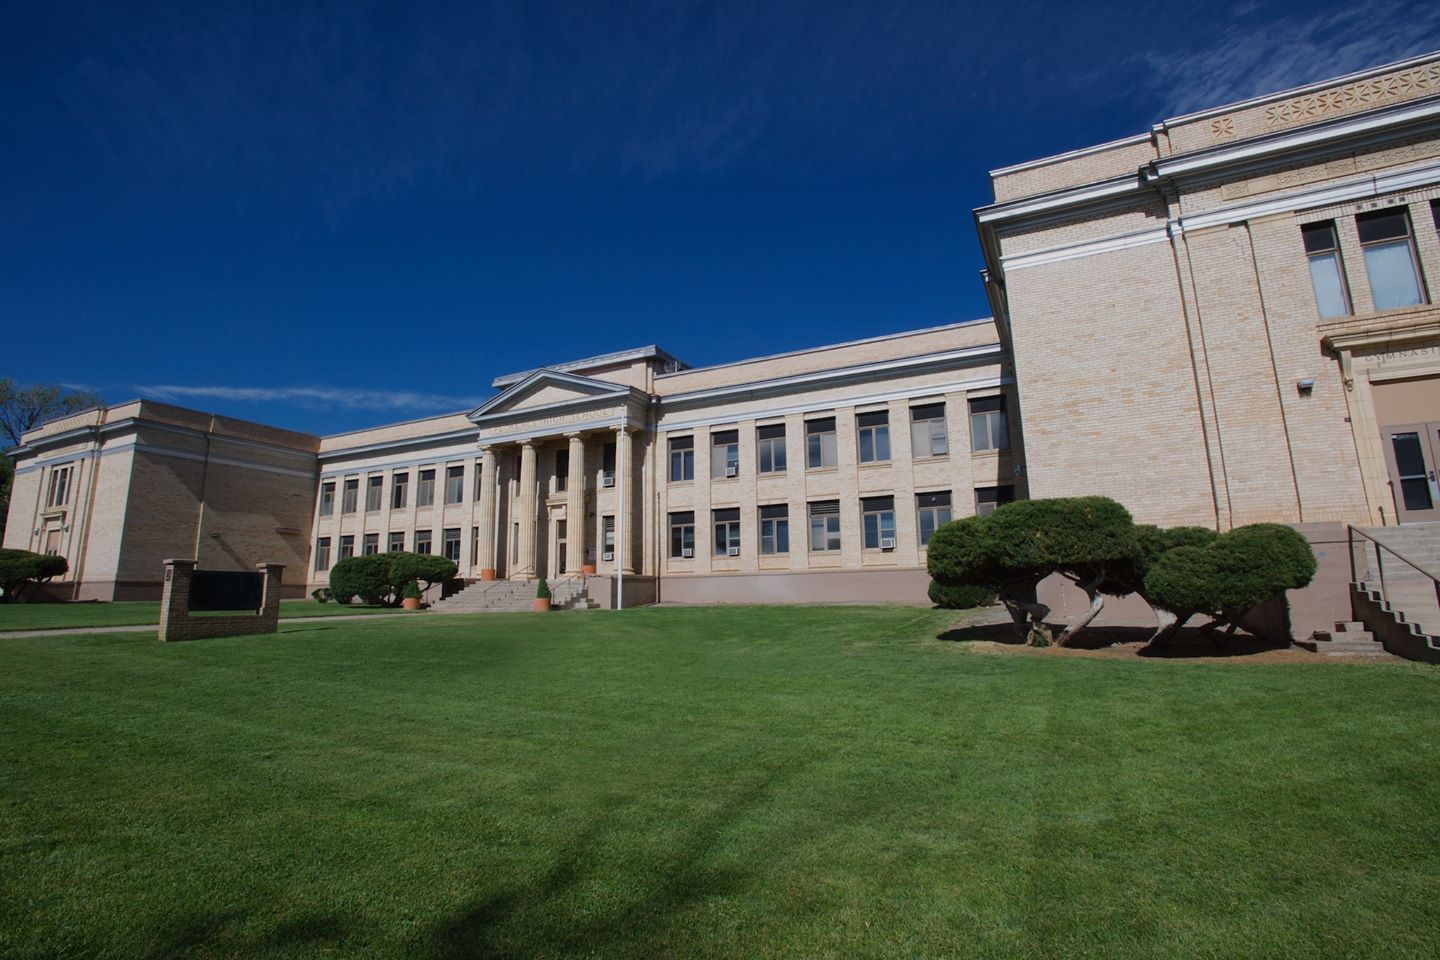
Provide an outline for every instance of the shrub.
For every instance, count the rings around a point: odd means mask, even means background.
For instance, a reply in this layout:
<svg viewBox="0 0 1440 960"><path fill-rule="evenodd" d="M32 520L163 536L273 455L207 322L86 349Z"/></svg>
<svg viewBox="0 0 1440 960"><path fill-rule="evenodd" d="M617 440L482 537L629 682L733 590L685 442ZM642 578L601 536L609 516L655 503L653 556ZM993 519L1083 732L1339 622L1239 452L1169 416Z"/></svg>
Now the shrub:
<svg viewBox="0 0 1440 960"><path fill-rule="evenodd" d="M412 579L406 585L401 596L405 599L421 599L422 594L416 581Z"/></svg>
<svg viewBox="0 0 1440 960"><path fill-rule="evenodd" d="M0 586L3 590L7 601L18 600L29 585L41 583L68 572L68 561L62 556L46 555L23 550L0 549Z"/></svg>
<svg viewBox="0 0 1440 960"><path fill-rule="evenodd" d="M399 591L409 581L420 581L428 589L435 584L453 579L458 574L458 567L456 563L442 556L397 551L379 555L388 559L389 568L388 579Z"/></svg>
<svg viewBox="0 0 1440 960"><path fill-rule="evenodd" d="M551 594L546 579L542 576L538 581L536 596L537 599L543 599L547 600L551 598Z"/></svg>
<svg viewBox="0 0 1440 960"><path fill-rule="evenodd" d="M952 586L945 586L932 579L928 589L928 597L934 605L942 609L957 610L988 606L994 603L996 599L994 591L972 585Z"/></svg>
<svg viewBox="0 0 1440 960"><path fill-rule="evenodd" d="M327 588L318 588L310 592L313 599L320 603L328 603L332 598L332 591Z"/></svg>
<svg viewBox="0 0 1440 960"><path fill-rule="evenodd" d="M331 569L329 582L332 593L344 603L357 596L367 605L391 604L396 591L389 574L389 562L384 555L377 554L366 556L352 556L338 561Z"/></svg>

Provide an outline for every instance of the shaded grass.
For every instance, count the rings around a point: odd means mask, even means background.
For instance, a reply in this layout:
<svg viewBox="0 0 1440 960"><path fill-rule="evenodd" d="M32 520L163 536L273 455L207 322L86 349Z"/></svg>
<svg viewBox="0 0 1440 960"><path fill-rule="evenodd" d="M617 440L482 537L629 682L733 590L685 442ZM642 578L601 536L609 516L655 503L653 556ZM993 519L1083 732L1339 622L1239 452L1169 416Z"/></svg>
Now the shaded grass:
<svg viewBox="0 0 1440 960"><path fill-rule="evenodd" d="M0 632L36 629L55 629L158 624L160 605L158 601L134 601L129 602L71 603L0 603ZM318 617L397 612L395 608L332 604L322 604L308 600L281 600L280 613L281 618Z"/></svg>
<svg viewBox="0 0 1440 960"><path fill-rule="evenodd" d="M845 608L647 609L605 614L510 615L291 625L275 636L167 645L127 635L5 641L0 654L0 952L7 957L407 956L1022 957L1433 956L1440 952L1440 794L1440 672L1416 665L1230 665L985 656L939 639L960 616L935 610Z"/></svg>

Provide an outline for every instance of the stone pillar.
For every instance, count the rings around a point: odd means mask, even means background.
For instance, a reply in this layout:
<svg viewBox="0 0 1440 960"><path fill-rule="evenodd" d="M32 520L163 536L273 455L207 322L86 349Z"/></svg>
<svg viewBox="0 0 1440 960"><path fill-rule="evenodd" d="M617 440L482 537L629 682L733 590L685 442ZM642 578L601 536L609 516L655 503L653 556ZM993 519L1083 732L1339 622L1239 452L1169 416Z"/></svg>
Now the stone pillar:
<svg viewBox="0 0 1440 960"><path fill-rule="evenodd" d="M255 566L263 577L262 596L259 614L262 618L268 618L267 622L272 623L278 620L284 564L262 562Z"/></svg>
<svg viewBox="0 0 1440 960"><path fill-rule="evenodd" d="M586 473L584 440L579 433L566 434L569 444L569 474L567 492L567 558L566 569L571 572L584 572L587 522L586 517ZM593 567L587 572L594 573Z"/></svg>
<svg viewBox="0 0 1440 960"><path fill-rule="evenodd" d="M635 568L631 546L634 541L633 519L630 512L632 503L631 490L634 484L634 467L631 456L630 437L628 425L617 426L616 447L616 479L617 499L616 546L619 569L630 574Z"/></svg>
<svg viewBox="0 0 1440 960"><path fill-rule="evenodd" d="M478 509L479 549L478 563L482 580L490 581L496 579L496 551L497 547L496 508L498 489L498 459L493 447L483 447L480 484L480 497Z"/></svg>
<svg viewBox="0 0 1440 960"><path fill-rule="evenodd" d="M515 570L510 575L513 580L516 576L536 577L536 529L538 512L536 466L536 450L533 442L527 441L522 444L520 462L520 510L517 519L519 525L518 558Z"/></svg>
<svg viewBox="0 0 1440 960"><path fill-rule="evenodd" d="M192 559L165 559L163 563L164 569L159 629L159 640L164 641L188 639L185 628L188 618L191 579L198 562Z"/></svg>

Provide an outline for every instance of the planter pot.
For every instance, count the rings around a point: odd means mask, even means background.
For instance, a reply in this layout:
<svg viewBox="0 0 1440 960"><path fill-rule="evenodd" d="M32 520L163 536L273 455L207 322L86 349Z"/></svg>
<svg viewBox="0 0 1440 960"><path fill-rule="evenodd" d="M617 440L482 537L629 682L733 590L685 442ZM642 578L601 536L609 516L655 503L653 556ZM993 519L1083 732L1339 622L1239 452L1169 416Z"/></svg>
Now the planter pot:
<svg viewBox="0 0 1440 960"><path fill-rule="evenodd" d="M597 568L595 564L583 564L581 572L583 576L592 576L596 574Z"/></svg>
<svg viewBox="0 0 1440 960"><path fill-rule="evenodd" d="M497 578L495 568L482 568L481 573L481 579L484 581L493 581Z"/></svg>
<svg viewBox="0 0 1440 960"><path fill-rule="evenodd" d="M547 598L535 598L532 602L532 610L536 612L542 612L551 610L551 600Z"/></svg>
<svg viewBox="0 0 1440 960"><path fill-rule="evenodd" d="M409 611L420 610L421 598L403 598L402 603L403 609Z"/></svg>

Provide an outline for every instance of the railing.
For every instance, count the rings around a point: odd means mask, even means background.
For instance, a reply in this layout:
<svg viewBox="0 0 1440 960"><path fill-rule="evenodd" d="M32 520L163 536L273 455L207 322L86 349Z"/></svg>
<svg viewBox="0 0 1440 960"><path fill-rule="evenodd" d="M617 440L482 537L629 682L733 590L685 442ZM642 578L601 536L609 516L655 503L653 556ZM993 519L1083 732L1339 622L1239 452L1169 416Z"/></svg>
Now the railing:
<svg viewBox="0 0 1440 960"><path fill-rule="evenodd" d="M1440 578L1409 558L1358 528L1348 526L1348 542L1350 554L1350 579L1352 583L1370 582L1369 569L1368 543L1374 545L1375 577L1378 582L1380 597L1389 610L1396 611L1396 606L1391 603L1386 584L1385 565L1385 554L1394 558L1391 563L1392 571L1396 560L1430 580L1434 590L1437 606L1440 607ZM1359 542L1360 549L1366 552L1364 576L1360 575L1361 569L1356 560L1357 535L1362 538Z"/></svg>

